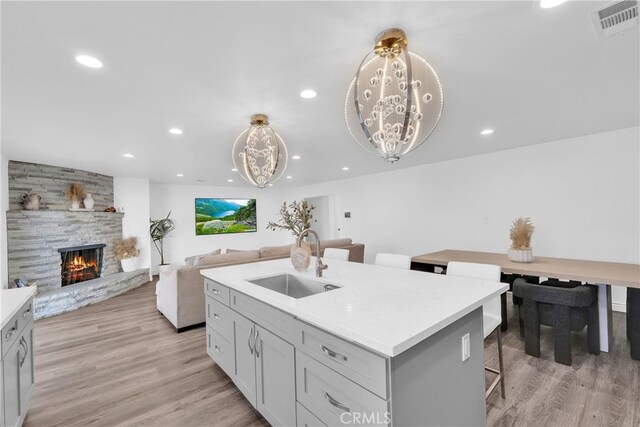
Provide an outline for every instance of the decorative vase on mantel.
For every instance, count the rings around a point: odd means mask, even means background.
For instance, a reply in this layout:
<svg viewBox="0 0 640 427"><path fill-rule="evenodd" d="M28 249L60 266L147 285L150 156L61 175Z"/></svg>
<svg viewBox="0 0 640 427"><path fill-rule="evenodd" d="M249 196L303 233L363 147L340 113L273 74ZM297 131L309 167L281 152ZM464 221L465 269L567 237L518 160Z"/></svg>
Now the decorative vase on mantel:
<svg viewBox="0 0 640 427"><path fill-rule="evenodd" d="M77 200L72 200L71 208L72 210L76 210L80 209L80 202Z"/></svg>
<svg viewBox="0 0 640 427"><path fill-rule="evenodd" d="M526 263L531 263L534 258L532 254L532 248L524 249L512 249L510 248L507 253L508 259L515 262Z"/></svg>
<svg viewBox="0 0 640 427"><path fill-rule="evenodd" d="M93 210L93 209L95 202L93 198L91 193L88 193L84 199L83 202L85 209L89 210Z"/></svg>

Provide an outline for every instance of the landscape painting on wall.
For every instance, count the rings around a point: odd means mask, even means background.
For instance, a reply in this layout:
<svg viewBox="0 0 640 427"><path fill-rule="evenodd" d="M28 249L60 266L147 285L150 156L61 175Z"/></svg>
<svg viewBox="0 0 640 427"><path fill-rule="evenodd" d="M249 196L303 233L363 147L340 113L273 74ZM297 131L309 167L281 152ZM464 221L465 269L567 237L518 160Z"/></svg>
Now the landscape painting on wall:
<svg viewBox="0 0 640 427"><path fill-rule="evenodd" d="M232 199L210 198L195 198L195 213L196 235L204 235L236 233L255 232L257 228L256 211L256 199Z"/></svg>

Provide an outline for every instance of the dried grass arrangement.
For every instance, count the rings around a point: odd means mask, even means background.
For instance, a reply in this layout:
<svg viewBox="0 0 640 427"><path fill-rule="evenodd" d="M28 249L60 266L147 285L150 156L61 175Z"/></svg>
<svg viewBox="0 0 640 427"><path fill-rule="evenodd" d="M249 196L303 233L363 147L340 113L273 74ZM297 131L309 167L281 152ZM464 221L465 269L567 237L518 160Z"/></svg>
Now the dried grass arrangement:
<svg viewBox="0 0 640 427"><path fill-rule="evenodd" d="M85 185L81 183L72 183L69 188L64 193L65 197L70 200L75 202L79 202L83 200L86 196Z"/></svg>
<svg viewBox="0 0 640 427"><path fill-rule="evenodd" d="M139 255L139 251L136 246L137 246L137 237L130 237L123 239L114 239L113 244L114 252L116 260L120 261L126 259L137 257Z"/></svg>
<svg viewBox="0 0 640 427"><path fill-rule="evenodd" d="M518 250L524 250L531 249L531 238L535 228L529 218L523 217L519 217L513 221L510 229L511 249Z"/></svg>

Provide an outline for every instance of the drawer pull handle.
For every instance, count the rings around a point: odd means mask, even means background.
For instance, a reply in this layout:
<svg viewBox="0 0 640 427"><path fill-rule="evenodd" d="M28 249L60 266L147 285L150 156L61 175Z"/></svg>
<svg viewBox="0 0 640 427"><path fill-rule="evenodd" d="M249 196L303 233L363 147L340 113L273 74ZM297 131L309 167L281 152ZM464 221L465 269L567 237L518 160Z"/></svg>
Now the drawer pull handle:
<svg viewBox="0 0 640 427"><path fill-rule="evenodd" d="M212 292L215 295L220 296L221 294L221 292L219 290L215 289L213 289Z"/></svg>
<svg viewBox="0 0 640 427"><path fill-rule="evenodd" d="M254 340L254 345L256 356L256 357L260 357L259 348L261 348L262 341L260 339L260 344L258 344L259 334L259 332L256 328L256 332Z"/></svg>
<svg viewBox="0 0 640 427"><path fill-rule="evenodd" d="M5 336L5 340L6 338L7 340L12 337L12 336L17 329L17 321L16 321L14 326L9 330Z"/></svg>
<svg viewBox="0 0 640 427"><path fill-rule="evenodd" d="M222 320L222 317L214 313L214 319L218 320Z"/></svg>
<svg viewBox="0 0 640 427"><path fill-rule="evenodd" d="M346 356L339 353L335 352L323 345L321 345L321 348L324 353L328 356L337 359L345 361L349 360Z"/></svg>
<svg viewBox="0 0 640 427"><path fill-rule="evenodd" d="M253 350L252 344L253 326L252 326L249 332L248 337L248 344L250 351L250 352L253 356L254 351Z"/></svg>
<svg viewBox="0 0 640 427"><path fill-rule="evenodd" d="M21 345L24 347L25 353L22 359L21 361L20 359L19 365L20 369L22 367L28 355L28 345L24 337L22 337L20 341L20 345Z"/></svg>
<svg viewBox="0 0 640 427"><path fill-rule="evenodd" d="M350 408L335 399L330 395L326 392L323 391L324 396L327 401L333 406L345 412L349 412L350 414Z"/></svg>
<svg viewBox="0 0 640 427"><path fill-rule="evenodd" d="M221 352L220 348L216 345L214 347L216 352L221 353Z"/></svg>
<svg viewBox="0 0 640 427"><path fill-rule="evenodd" d="M29 308L23 312L22 317L25 318L31 311L31 306L29 306Z"/></svg>

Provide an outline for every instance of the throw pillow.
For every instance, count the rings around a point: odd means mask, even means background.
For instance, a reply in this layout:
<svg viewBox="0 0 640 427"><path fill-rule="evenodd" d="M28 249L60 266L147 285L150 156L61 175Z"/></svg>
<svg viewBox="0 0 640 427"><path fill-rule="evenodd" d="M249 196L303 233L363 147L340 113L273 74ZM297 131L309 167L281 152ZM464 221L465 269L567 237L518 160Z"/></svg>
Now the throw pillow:
<svg viewBox="0 0 640 427"><path fill-rule="evenodd" d="M217 249L209 253L199 255L195 255L190 257L186 257L185 260L185 265L190 266L194 266L199 258L212 255L217 255L221 254L221 249Z"/></svg>

